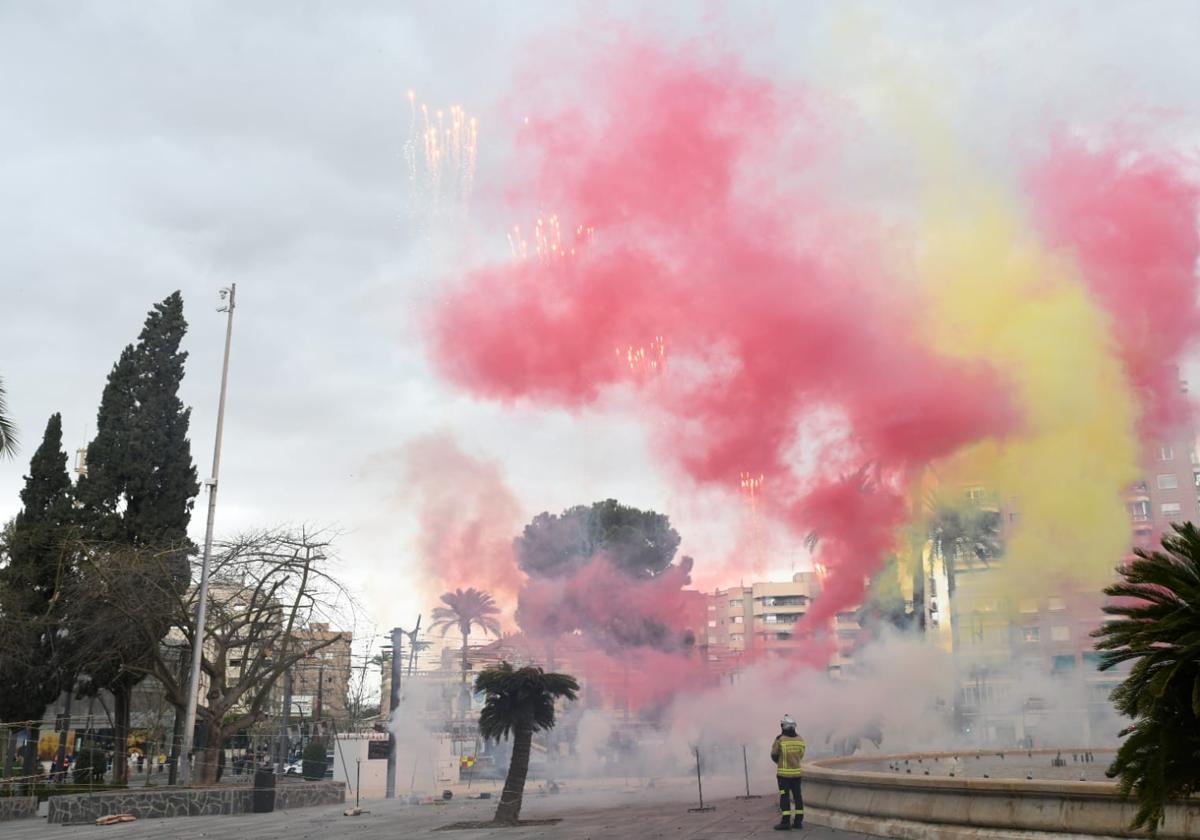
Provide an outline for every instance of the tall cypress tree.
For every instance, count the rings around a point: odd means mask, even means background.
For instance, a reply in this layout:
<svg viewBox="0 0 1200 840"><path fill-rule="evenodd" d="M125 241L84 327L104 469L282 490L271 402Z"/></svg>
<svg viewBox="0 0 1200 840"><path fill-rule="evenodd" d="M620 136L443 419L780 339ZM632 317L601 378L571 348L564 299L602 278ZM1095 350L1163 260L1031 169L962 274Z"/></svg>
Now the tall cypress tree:
<svg viewBox="0 0 1200 840"><path fill-rule="evenodd" d="M87 473L77 485L82 531L92 541L113 546L115 559L122 549L177 550L174 561L164 566L165 585L187 586L189 567L186 553L195 549L186 537L193 504L199 488L187 436L190 413L177 396L187 354L179 349L187 327L180 292L175 292L150 310L136 344L125 347L109 375L98 412L97 433L87 450ZM113 608L114 619L99 656L90 656L91 690L108 689L114 694L114 780L125 779L125 750L133 688L144 676L143 666L148 657L140 632L121 630L120 609ZM155 604L148 602L138 606L146 621L160 621L163 636L171 622L166 611L158 618Z"/></svg>
<svg viewBox="0 0 1200 840"><path fill-rule="evenodd" d="M78 494L86 512L83 520L94 538L136 546L161 548L187 545L187 530L198 485L187 433L191 413L177 396L188 354L179 349L187 328L180 292L175 292L150 310L136 345L127 345L110 373L97 416L97 434L87 449L87 474L80 480Z"/></svg>
<svg viewBox="0 0 1200 840"><path fill-rule="evenodd" d="M70 548L72 521L72 485L66 468L67 456L63 450L61 415L50 416L41 445L34 453L20 498L23 506L4 538L8 562L0 570L0 613L4 620L4 643L0 648L0 720L33 721L26 759L27 772L36 757L38 719L66 684L61 630L64 616L62 596L73 573Z"/></svg>

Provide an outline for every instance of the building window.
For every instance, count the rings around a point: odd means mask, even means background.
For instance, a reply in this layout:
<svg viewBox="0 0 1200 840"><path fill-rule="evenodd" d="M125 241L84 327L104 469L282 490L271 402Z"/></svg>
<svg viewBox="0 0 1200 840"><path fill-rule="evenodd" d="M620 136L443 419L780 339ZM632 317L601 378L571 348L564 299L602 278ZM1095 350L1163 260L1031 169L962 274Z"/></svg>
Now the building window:
<svg viewBox="0 0 1200 840"><path fill-rule="evenodd" d="M807 604L809 600L807 596L799 595L794 596L762 596L762 605L767 607L776 606L803 606Z"/></svg>
<svg viewBox="0 0 1200 840"><path fill-rule="evenodd" d="M1072 655L1060 655L1054 657L1052 663L1052 674L1062 674L1074 670L1077 664L1076 656Z"/></svg>
<svg viewBox="0 0 1200 840"><path fill-rule="evenodd" d="M983 644L985 634L983 622L976 619L971 621L969 627L970 629L971 643L976 644Z"/></svg>
<svg viewBox="0 0 1200 840"><path fill-rule="evenodd" d="M1023 599L1019 601L1018 608L1020 613L1037 613L1038 611L1037 599Z"/></svg>
<svg viewBox="0 0 1200 840"><path fill-rule="evenodd" d="M730 635L731 642L738 642L744 640L744 635L742 634L735 633Z"/></svg>
<svg viewBox="0 0 1200 840"><path fill-rule="evenodd" d="M1163 503L1161 506L1161 512L1163 516L1178 516L1181 512L1181 503L1171 502L1169 503Z"/></svg>
<svg viewBox="0 0 1200 840"><path fill-rule="evenodd" d="M1065 601L1060 597L1055 597L1053 596L1048 598L1047 603L1048 610L1053 611L1061 611L1065 609Z"/></svg>
<svg viewBox="0 0 1200 840"><path fill-rule="evenodd" d="M716 610L716 606L714 604L710 604L706 607L708 611L714 611Z"/></svg>
<svg viewBox="0 0 1200 840"><path fill-rule="evenodd" d="M739 599L734 600L729 600L729 608L741 608L743 605L743 600Z"/></svg>
<svg viewBox="0 0 1200 840"><path fill-rule="evenodd" d="M790 640L792 637L792 633L788 632L780 632L775 634L775 639L782 641Z"/></svg>
<svg viewBox="0 0 1200 840"><path fill-rule="evenodd" d="M1169 461L1174 459L1173 447L1168 445L1160 446L1160 450L1159 461Z"/></svg>
<svg viewBox="0 0 1200 840"><path fill-rule="evenodd" d="M1167 474L1158 474L1156 480L1157 488L1161 490L1176 489L1178 485L1177 475L1172 472Z"/></svg>
<svg viewBox="0 0 1200 840"><path fill-rule="evenodd" d="M1035 626L1022 628L1022 637L1024 642L1029 643L1036 643L1040 641L1040 628Z"/></svg>
<svg viewBox="0 0 1200 840"><path fill-rule="evenodd" d="M1051 626L1051 640L1057 642L1068 641L1070 638L1070 628L1065 625Z"/></svg>
<svg viewBox="0 0 1200 840"><path fill-rule="evenodd" d="M1008 517L1010 523L1016 523L1019 519L1019 513L1014 511L1013 512L1009 512Z"/></svg>
<svg viewBox="0 0 1200 840"><path fill-rule="evenodd" d="M714 628L718 625L717 624L716 620L709 620L708 623L708 627L710 628Z"/></svg>
<svg viewBox="0 0 1200 840"><path fill-rule="evenodd" d="M734 616L730 619L732 624L743 624L743 616Z"/></svg>

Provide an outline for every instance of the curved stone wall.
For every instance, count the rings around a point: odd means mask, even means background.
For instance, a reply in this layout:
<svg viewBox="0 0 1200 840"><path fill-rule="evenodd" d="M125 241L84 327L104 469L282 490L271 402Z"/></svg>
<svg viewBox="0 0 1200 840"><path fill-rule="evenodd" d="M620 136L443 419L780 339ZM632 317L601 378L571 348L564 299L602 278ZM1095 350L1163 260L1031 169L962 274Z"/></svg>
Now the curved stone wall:
<svg viewBox="0 0 1200 840"><path fill-rule="evenodd" d="M917 759L971 759L978 753L974 752L919 753L824 759L806 765L804 788L805 807L880 821L897 820L937 827L964 829L963 837L971 832L1008 831L1041 832L1049 834L1115 837L1135 837L1127 829L1137 808L1132 802L1120 799L1114 783L1012 778L967 778L914 775L859 769L864 764L877 765ZM1171 805L1157 837L1169 840L1200 837L1200 800L1189 800ZM1059 750L1032 750L1032 755L1051 757ZM939 832L950 837L954 832Z"/></svg>

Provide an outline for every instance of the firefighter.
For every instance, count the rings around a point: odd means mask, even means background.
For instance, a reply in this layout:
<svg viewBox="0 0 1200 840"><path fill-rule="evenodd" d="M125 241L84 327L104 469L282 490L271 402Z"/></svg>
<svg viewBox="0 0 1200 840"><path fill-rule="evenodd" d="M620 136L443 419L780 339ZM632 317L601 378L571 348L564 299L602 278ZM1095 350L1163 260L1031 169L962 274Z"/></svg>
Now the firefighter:
<svg viewBox="0 0 1200 840"><path fill-rule="evenodd" d="M776 764L780 803L781 820L774 830L788 830L802 828L804 813L801 791L802 760L806 749L805 741L797 735L795 720L786 714L780 722L781 734L775 738L771 748L771 759Z"/></svg>

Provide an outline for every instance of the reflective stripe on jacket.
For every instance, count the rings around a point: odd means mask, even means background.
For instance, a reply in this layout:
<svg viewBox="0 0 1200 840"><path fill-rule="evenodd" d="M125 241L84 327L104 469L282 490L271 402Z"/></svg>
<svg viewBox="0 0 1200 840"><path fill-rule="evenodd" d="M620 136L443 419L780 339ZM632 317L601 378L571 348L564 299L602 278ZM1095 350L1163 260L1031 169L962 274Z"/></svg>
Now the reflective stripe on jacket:
<svg viewBox="0 0 1200 840"><path fill-rule="evenodd" d="M781 735L776 737L771 749L771 756L777 767L777 775L783 777L798 777L802 775L801 765L806 749L806 745L804 739L798 736Z"/></svg>

